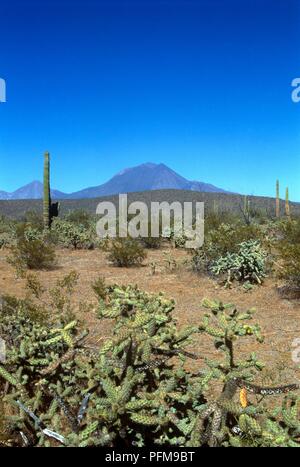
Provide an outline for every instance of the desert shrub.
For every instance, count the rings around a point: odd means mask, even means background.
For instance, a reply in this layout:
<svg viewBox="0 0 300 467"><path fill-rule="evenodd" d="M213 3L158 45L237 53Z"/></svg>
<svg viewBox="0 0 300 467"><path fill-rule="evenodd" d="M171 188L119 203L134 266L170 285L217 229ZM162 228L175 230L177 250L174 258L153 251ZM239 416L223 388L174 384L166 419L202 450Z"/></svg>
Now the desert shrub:
<svg viewBox="0 0 300 467"><path fill-rule="evenodd" d="M252 322L253 310L241 312L232 305L224 305L218 301L204 300L203 305L208 311L200 325L179 328L173 316L174 302L161 294L151 295L131 286L121 287L114 285L107 288L107 298L99 300L98 316L102 320L114 320L112 337L103 342L97 353L89 349L85 339L86 334L75 321L64 324L49 321L46 325L26 319L26 310L11 306L9 315L0 306L0 334L7 342L6 362L0 365L1 429L9 435L0 439L1 446L103 446L123 448L159 445L184 447L211 446L299 446L300 423L297 417L297 407L300 397L288 396L273 410L256 398L247 398L247 392L266 397L299 389L298 384L266 389L255 382L264 365L255 354L241 357L236 354L236 342L246 337L262 341L259 327ZM186 350L192 344L194 335L200 333L212 338L216 354L215 359L206 359L197 374L186 369L185 361L189 358L196 359L203 357ZM208 396L210 387L215 395Z"/></svg>
<svg viewBox="0 0 300 467"><path fill-rule="evenodd" d="M65 220L74 224L81 225L88 229L91 225L93 221L92 216L88 213L82 209L78 209L70 212L65 216Z"/></svg>
<svg viewBox="0 0 300 467"><path fill-rule="evenodd" d="M37 240L41 241L45 238L45 234L43 230L40 230L40 229L29 224L28 226L27 223L24 229L24 239L30 242L30 241L34 241ZM17 232L17 236L20 237L20 236Z"/></svg>
<svg viewBox="0 0 300 467"><path fill-rule="evenodd" d="M79 275L76 271L73 270L62 278L57 280L55 285L49 292L50 301L49 305L55 312L59 316L60 322L65 324L67 320L68 321L75 320L74 305L72 302L72 296L78 283Z"/></svg>
<svg viewBox="0 0 300 467"><path fill-rule="evenodd" d="M183 229L172 226L173 227L168 227L163 229L162 232L162 237L167 240L171 243L172 247L177 248L185 248L186 242L188 240L189 240L188 236L184 233Z"/></svg>
<svg viewBox="0 0 300 467"><path fill-rule="evenodd" d="M15 230L15 222L12 221L4 217L5 216L0 216L0 249L4 247L10 246L14 244L16 235Z"/></svg>
<svg viewBox="0 0 300 467"><path fill-rule="evenodd" d="M209 272L213 263L220 258L228 254L237 253L242 242L246 242L252 240L259 240L263 238L263 234L261 228L255 224L245 225L240 223L234 224L227 224L221 223L218 228L207 231L205 235L203 247L195 251L195 253L192 259L192 268L197 272Z"/></svg>
<svg viewBox="0 0 300 467"><path fill-rule="evenodd" d="M43 216L35 211L27 211L24 215L22 219L22 222L26 224L31 226L31 227L36 229L42 231L44 227Z"/></svg>
<svg viewBox="0 0 300 467"><path fill-rule="evenodd" d="M205 235L207 235L210 231L215 230L216 230L223 224L231 225L233 226L238 224L241 223L241 219L236 215L227 211L215 212L211 211L206 213L205 218Z"/></svg>
<svg viewBox="0 0 300 467"><path fill-rule="evenodd" d="M2 312L9 315L17 309L26 320L35 323L48 325L52 323L54 326L63 325L75 319L73 295L78 284L79 275L76 271L72 271L56 281L52 287L44 287L36 274L32 272L28 272L24 275L26 292L25 297L21 299L13 296L7 295L0 297L0 303ZM79 310L81 304L77 304Z"/></svg>
<svg viewBox="0 0 300 467"><path fill-rule="evenodd" d="M279 264L278 276L286 281L288 287L300 289L300 220L296 221L288 221L281 224L280 229L280 235L277 242L277 250L279 254L280 266Z"/></svg>
<svg viewBox="0 0 300 467"><path fill-rule="evenodd" d="M187 242L188 238L182 230L178 230L174 229L176 230L172 230L171 240L174 247L177 248L185 248L186 240Z"/></svg>
<svg viewBox="0 0 300 467"><path fill-rule="evenodd" d="M66 248L83 249L92 249L96 247L97 243L96 230L94 226L90 225L86 226L85 224L71 222L71 221L63 219L54 219L51 229L51 234L58 244Z"/></svg>
<svg viewBox="0 0 300 467"><path fill-rule="evenodd" d="M50 315L49 310L45 307L43 303L38 302L32 298L31 294L29 292L24 299L20 299L10 295L3 295L1 298L1 305L0 303L1 312L4 313L12 319L15 315L16 311L22 317L24 321L26 321L38 324L48 324ZM10 337L13 341L14 336L13 333ZM6 336L6 340L10 341L8 336ZM9 332L7 329L7 333Z"/></svg>
<svg viewBox="0 0 300 467"><path fill-rule="evenodd" d="M233 253L238 251L240 243L255 239L260 239L261 233L259 227L255 225L249 225L239 224L233 225L225 224L221 224L217 230L213 230L208 233L207 238L208 247L212 249L215 256L215 258L223 255L227 253Z"/></svg>
<svg viewBox="0 0 300 467"><path fill-rule="evenodd" d="M108 258L110 262L119 267L127 267L141 264L146 257L146 253L141 245L138 240L129 237L125 238L116 238L112 240L108 249L109 254Z"/></svg>
<svg viewBox="0 0 300 467"><path fill-rule="evenodd" d="M12 236L8 233L7 232L3 232L1 233L0 234L0 249L1 249L8 246L12 245L13 241L13 240Z"/></svg>
<svg viewBox="0 0 300 467"><path fill-rule="evenodd" d="M162 243L162 239L161 236L157 237L152 237L150 232L150 226L149 229L149 235L146 237L141 237L140 240L141 244L146 248L151 249L158 249L160 248Z"/></svg>
<svg viewBox="0 0 300 467"><path fill-rule="evenodd" d="M226 285L230 285L235 280L241 282L247 282L261 284L266 275L266 252L262 249L259 241L249 240L251 241L243 242L239 245L239 249L237 253L229 253L215 261L211 267L212 274L219 276L222 275L226 275Z"/></svg>
<svg viewBox="0 0 300 467"><path fill-rule="evenodd" d="M157 237L144 237L142 238L141 239L141 243L145 248L150 249L159 249L161 246L161 238Z"/></svg>
<svg viewBox="0 0 300 467"><path fill-rule="evenodd" d="M44 235L35 229L28 229L25 224L20 224L17 229L16 234L16 244L10 247L10 255L6 260L20 273L26 269L51 269L55 264L55 252L54 248L46 234Z"/></svg>
<svg viewBox="0 0 300 467"><path fill-rule="evenodd" d="M101 276L100 275L92 284L92 289L98 299L105 299L105 298L107 294L107 288L105 282L105 278Z"/></svg>
<svg viewBox="0 0 300 467"><path fill-rule="evenodd" d="M66 321L70 321L75 319L74 310L74 306L72 302L72 297L78 282L78 274L74 270L55 282L53 287L48 289L42 285L35 273L28 271L24 277L26 281L25 286L26 293L24 298L20 299L9 295L5 295L0 298L0 303L1 311L8 316L12 316L16 311L27 321L32 323L48 325L51 323L57 325L66 324Z"/></svg>

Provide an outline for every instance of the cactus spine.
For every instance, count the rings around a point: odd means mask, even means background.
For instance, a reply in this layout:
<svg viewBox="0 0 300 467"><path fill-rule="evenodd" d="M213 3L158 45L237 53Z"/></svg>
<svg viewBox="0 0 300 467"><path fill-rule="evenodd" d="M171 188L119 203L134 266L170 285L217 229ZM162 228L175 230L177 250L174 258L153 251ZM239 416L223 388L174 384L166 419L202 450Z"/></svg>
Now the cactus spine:
<svg viewBox="0 0 300 467"><path fill-rule="evenodd" d="M279 187L279 180L277 180L276 183L276 217L279 218L280 216L280 202L279 195L280 197L279 192L280 188Z"/></svg>
<svg viewBox="0 0 300 467"><path fill-rule="evenodd" d="M44 155L44 187L43 208L43 214L44 226L45 230L50 228L51 220L51 206L50 185L50 155L47 151Z"/></svg>
<svg viewBox="0 0 300 467"><path fill-rule="evenodd" d="M290 213L289 196L289 190L287 186L286 190L285 203L285 212L287 217L290 218Z"/></svg>

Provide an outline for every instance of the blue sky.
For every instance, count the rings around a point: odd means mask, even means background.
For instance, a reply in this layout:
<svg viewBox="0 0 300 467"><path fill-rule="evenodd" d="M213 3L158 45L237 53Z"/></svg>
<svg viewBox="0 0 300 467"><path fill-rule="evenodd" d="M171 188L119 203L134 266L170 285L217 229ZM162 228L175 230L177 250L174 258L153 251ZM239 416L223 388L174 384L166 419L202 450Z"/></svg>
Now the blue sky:
<svg viewBox="0 0 300 467"><path fill-rule="evenodd" d="M0 190L11 191L41 176L43 151L49 150L52 158L52 187L68 192L103 183L121 169L145 162L163 162L187 178L212 183L223 188L249 194L274 195L276 178L280 179L282 188L289 186L292 199L300 201L300 103L296 104L291 99L291 81L300 75L300 2L296 0L174 0L46 1L3 1L1 6L0 51L0 76L7 82L7 102L0 104Z"/></svg>

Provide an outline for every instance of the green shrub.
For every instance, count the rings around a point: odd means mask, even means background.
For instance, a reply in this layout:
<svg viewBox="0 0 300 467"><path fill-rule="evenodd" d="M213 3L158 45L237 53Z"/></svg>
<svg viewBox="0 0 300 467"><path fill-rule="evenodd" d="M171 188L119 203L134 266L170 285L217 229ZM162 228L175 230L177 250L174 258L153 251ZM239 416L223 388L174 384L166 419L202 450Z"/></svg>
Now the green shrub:
<svg viewBox="0 0 300 467"><path fill-rule="evenodd" d="M44 227L43 218L43 216L35 211L27 211L24 215L22 219L22 222L26 224L31 226L31 227L39 230L42 231Z"/></svg>
<svg viewBox="0 0 300 467"><path fill-rule="evenodd" d="M141 243L145 248L152 249L159 249L161 246L161 237L153 237L150 236L146 237L142 237L141 239Z"/></svg>
<svg viewBox="0 0 300 467"><path fill-rule="evenodd" d="M12 245L13 241L11 235L9 233L5 232L1 233L0 234L0 249L1 249L8 246Z"/></svg>
<svg viewBox="0 0 300 467"><path fill-rule="evenodd" d="M25 224L20 224L17 229L16 235L17 237L15 245L10 247L10 255L7 260L11 265L15 267L17 271L21 273L26 269L51 269L55 264L55 251L47 236L43 236L40 232L34 229L27 229Z"/></svg>
<svg viewBox="0 0 300 467"><path fill-rule="evenodd" d="M212 212L207 212L205 216L205 235L214 230L217 230L222 224L231 225L233 226L238 224L241 223L241 219L236 215L227 211L215 212L210 211Z"/></svg>
<svg viewBox="0 0 300 467"><path fill-rule="evenodd" d="M143 248L140 244L138 240L128 237L126 238L117 238L112 240L110 245L108 248L109 253L108 258L110 262L119 267L127 267L141 264L147 256Z"/></svg>
<svg viewBox="0 0 300 467"><path fill-rule="evenodd" d="M34 227L29 224L28 226L27 224L24 230L24 239L30 242L30 241L34 241L37 240L42 241L45 237L43 230L41 230L36 227Z"/></svg>
<svg viewBox="0 0 300 467"><path fill-rule="evenodd" d="M262 249L259 241L249 240L251 241L244 242L239 245L239 249L237 253L228 253L223 257L214 262L211 268L212 273L216 275L226 275L226 284L230 285L234 280L242 282L247 282L261 284L266 275L266 252Z"/></svg>
<svg viewBox="0 0 300 467"><path fill-rule="evenodd" d="M213 252L211 253L215 258L222 256L227 253L233 253L238 251L241 243L249 240L260 239L261 235L260 227L250 224L252 225L236 224L238 225L221 224L217 230L213 230L208 233L207 238L208 248Z"/></svg>
<svg viewBox="0 0 300 467"><path fill-rule="evenodd" d="M101 276L100 275L92 284L92 289L98 299L105 299L105 298L107 294L107 288L105 282L105 278Z"/></svg>
<svg viewBox="0 0 300 467"><path fill-rule="evenodd" d="M172 246L175 248L185 248L186 240L187 242L188 238L183 231L183 229L172 226L171 228L166 228L162 230L162 237L166 239L171 242Z"/></svg>
<svg viewBox="0 0 300 467"><path fill-rule="evenodd" d="M94 249L97 245L96 229L93 225L86 226L86 224L76 223L63 219L54 219L52 223L51 230L51 234L58 244L66 248L83 249Z"/></svg>
<svg viewBox="0 0 300 467"><path fill-rule="evenodd" d="M262 229L258 226L253 224L249 225L245 225L240 223L234 224L227 224L221 223L216 229L212 229L206 232L203 247L195 251L195 253L192 259L192 267L197 272L209 272L214 262L220 258L228 254L237 253L242 242L246 242L252 240L259 240L263 238Z"/></svg>
<svg viewBox="0 0 300 467"><path fill-rule="evenodd" d="M0 249L6 247L10 246L14 244L16 235L15 230L15 222L12 221L5 218L4 216L0 216Z"/></svg>
<svg viewBox="0 0 300 467"><path fill-rule="evenodd" d="M292 221L283 222L280 227L280 237L277 242L277 248L279 255L280 265L278 273L278 276L286 281L288 287L293 288L300 289L300 220Z"/></svg>
<svg viewBox="0 0 300 467"><path fill-rule="evenodd" d="M91 216L85 211L81 209L80 209L69 212L65 217L65 220L74 224L81 225L88 229L91 225L93 222L92 216Z"/></svg>

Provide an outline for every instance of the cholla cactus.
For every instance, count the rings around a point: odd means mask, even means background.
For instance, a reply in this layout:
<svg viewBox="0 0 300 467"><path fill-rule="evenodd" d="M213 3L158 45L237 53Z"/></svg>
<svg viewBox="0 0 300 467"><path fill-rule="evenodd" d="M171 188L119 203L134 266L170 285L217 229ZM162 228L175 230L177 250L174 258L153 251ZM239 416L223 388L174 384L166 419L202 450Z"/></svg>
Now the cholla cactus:
<svg viewBox="0 0 300 467"><path fill-rule="evenodd" d="M111 338L105 341L97 352L88 346L86 335L75 321L61 324L29 318L28 309L21 301L4 299L0 309L0 333L7 341L7 359L0 367L0 383L1 403L5 406L0 414L0 445L31 446L98 446L119 447L161 445L165 446L232 445L298 445L299 425L297 414L297 401L289 396L284 402L281 415L269 413L261 405L251 405L245 394L275 395L298 389L296 385L267 389L251 382L263 366L255 354L241 360L234 352L234 341L239 338L253 336L260 342L262 338L258 326L247 322L252 319L253 311L240 312L232 306L206 299L203 304L210 312L199 326L189 326L179 330L172 315L175 304L161 294L148 294L133 286L121 287L115 285L101 289L98 313L100 319L111 319L115 321ZM215 347L223 357L210 360L190 352L188 348L199 333L205 333L213 338ZM203 359L207 368L196 374L187 371L184 365L186 358ZM220 396L209 401L206 395L211 384L222 389ZM241 390L240 399L236 394Z"/></svg>
<svg viewBox="0 0 300 467"><path fill-rule="evenodd" d="M6 403L10 403L27 423L34 422L29 432L22 422L18 427L28 438L35 437L33 444L45 446L56 443L72 446L95 446L117 444L130 441L133 445L148 445L154 441L163 444L167 442L176 445L184 444L195 417L193 410L195 404L201 403L201 397L195 402L190 391L189 375L184 372L182 365L175 368L169 362L171 358L179 356L184 360L186 353L185 346L189 344L191 335L198 331L197 327L191 327L178 331L171 314L175 303L161 295L149 295L133 287L122 287L114 286L106 289L107 296L99 302L99 317L116 319L113 337L102 346L98 356L81 346L77 323L73 322L59 327L35 323L26 320L26 310L13 308L9 313L1 315L0 330L16 337L9 343L7 361L0 371L0 391L1 381L9 385L10 396Z"/></svg>
<svg viewBox="0 0 300 467"><path fill-rule="evenodd" d="M213 263L211 270L216 276L226 274L227 276L225 282L226 286L230 286L234 280L239 281L261 284L266 275L266 271L265 262L268 254L262 249L259 241L250 240L246 242L242 242L239 246L240 247L238 253L228 253Z"/></svg>
<svg viewBox="0 0 300 467"><path fill-rule="evenodd" d="M200 446L204 444L211 446L253 446L257 445L264 446L300 446L296 440L299 434L300 423L297 419L297 409L295 403L290 411L286 409L282 412L284 421L279 425L279 417L268 413L261 406L248 405L249 403L245 398L246 392L268 396L283 394L300 388L295 384L271 388L266 388L249 382L264 366L253 352L247 359L239 360L235 357L234 346L235 340L244 336L254 336L260 343L262 339L259 326L246 324L247 321L252 319L254 311L240 312L232 305L224 305L220 302L205 299L202 306L210 310L210 314L205 316L200 329L214 338L215 347L224 355L220 361L205 360L209 368L202 373L201 385L195 388L196 394L203 391L214 378L223 382L223 389L219 398L205 405L196 420L189 445L194 446ZM234 398L238 390L240 390L240 398L235 403ZM209 421L204 429L204 420Z"/></svg>
<svg viewBox="0 0 300 467"><path fill-rule="evenodd" d="M56 235L58 242L61 246L66 248L83 249L92 249L99 243L99 239L97 238L95 225L91 224L87 226L83 224L78 223L74 223L64 219L55 219L52 224L52 231L54 235Z"/></svg>

